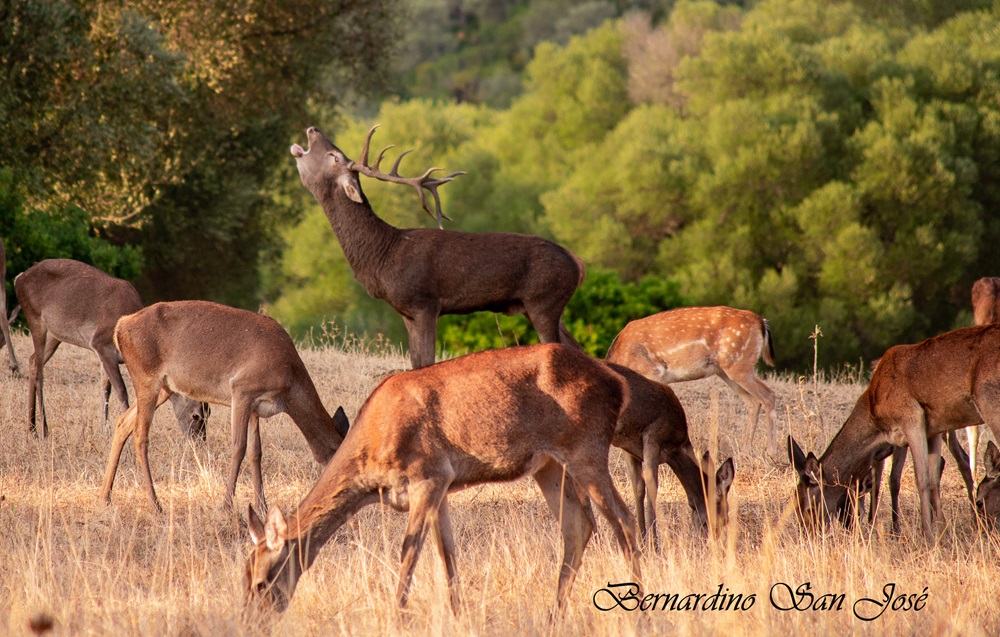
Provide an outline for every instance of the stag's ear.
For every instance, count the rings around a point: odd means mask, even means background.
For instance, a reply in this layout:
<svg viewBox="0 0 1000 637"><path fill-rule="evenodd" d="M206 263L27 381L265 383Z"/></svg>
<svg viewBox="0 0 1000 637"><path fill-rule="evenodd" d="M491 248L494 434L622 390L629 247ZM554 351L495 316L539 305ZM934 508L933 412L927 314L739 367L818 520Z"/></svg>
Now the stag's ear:
<svg viewBox="0 0 1000 637"><path fill-rule="evenodd" d="M722 464L716 474L717 490L719 494L725 494L733 482L735 473L733 459L729 458Z"/></svg>
<svg viewBox="0 0 1000 637"><path fill-rule="evenodd" d="M273 551L281 548L287 539L287 525L283 515L278 507L274 506L269 512L265 526L265 537L268 549Z"/></svg>
<svg viewBox="0 0 1000 637"><path fill-rule="evenodd" d="M346 437L348 433L350 425L349 421L342 407L340 405L333 416L333 419L336 430L344 437Z"/></svg>
<svg viewBox="0 0 1000 637"><path fill-rule="evenodd" d="M796 443L791 435L789 435L787 440L788 444L788 451L790 463L791 463L797 472L801 474L804 468L806 458L805 455L797 443Z"/></svg>
<svg viewBox="0 0 1000 637"><path fill-rule="evenodd" d="M264 525L257 514L254 510L252 505L248 503L248 513L247 517L249 533L254 544L256 545L265 539L265 532Z"/></svg>
<svg viewBox="0 0 1000 637"><path fill-rule="evenodd" d="M820 468L819 461L811 451L804 461L802 470L799 471L800 479L810 486L818 486L820 482Z"/></svg>
<svg viewBox="0 0 1000 637"><path fill-rule="evenodd" d="M357 203L363 203L360 185L357 179L357 174L352 171L348 171L338 177L338 183L344 191L348 198Z"/></svg>
<svg viewBox="0 0 1000 637"><path fill-rule="evenodd" d="M1000 450L991 439L988 443L985 454L985 467L987 479L995 479L1000 476Z"/></svg>

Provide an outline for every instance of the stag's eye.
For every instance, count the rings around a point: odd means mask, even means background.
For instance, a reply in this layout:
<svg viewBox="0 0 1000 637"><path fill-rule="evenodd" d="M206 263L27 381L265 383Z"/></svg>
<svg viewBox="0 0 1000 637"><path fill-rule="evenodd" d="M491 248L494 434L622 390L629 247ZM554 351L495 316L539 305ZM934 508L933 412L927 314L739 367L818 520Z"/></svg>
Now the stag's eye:
<svg viewBox="0 0 1000 637"><path fill-rule="evenodd" d="M261 595L267 591L268 585L266 581L262 581L257 584L256 589L257 595Z"/></svg>
<svg viewBox="0 0 1000 637"><path fill-rule="evenodd" d="M339 157L335 152L331 151L332 152L328 152L328 156L331 157L334 163L339 163Z"/></svg>

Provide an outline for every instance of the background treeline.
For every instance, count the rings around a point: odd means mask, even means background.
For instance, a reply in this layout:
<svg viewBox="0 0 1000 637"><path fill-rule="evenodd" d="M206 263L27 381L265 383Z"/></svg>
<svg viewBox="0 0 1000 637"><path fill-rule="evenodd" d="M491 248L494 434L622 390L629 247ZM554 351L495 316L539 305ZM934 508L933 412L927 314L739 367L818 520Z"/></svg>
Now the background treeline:
<svg viewBox="0 0 1000 637"><path fill-rule="evenodd" d="M1000 77L1000 4L970 0L870 1L773 0L754 3L434 0L331 5L315 2L250 10L235 2L161 2L16 2L0 5L0 62L5 90L0 95L0 225L13 273L54 250L137 277L146 299L201 297L251 307L266 301L272 314L301 336L330 319L350 331L401 339L402 323L386 304L370 299L354 281L325 218L299 182L286 147L304 141L304 126L315 124L355 157L371 122L383 123L373 143L416 149L402 164L405 175L436 165L470 172L441 190L453 229L526 231L556 239L588 262L588 280L567 309L567 325L591 351L600 355L626 320L682 304L728 304L755 310L772 321L780 367L811 366L813 325L822 326L821 365L875 358L887 347L969 323L969 287L977 277L1000 272ZM522 319L479 315L442 320L439 331L449 351L530 340L534 334ZM378 214L401 226L432 225L409 189L367 181L363 184ZM44 224L69 228L56 246L42 243Z"/></svg>

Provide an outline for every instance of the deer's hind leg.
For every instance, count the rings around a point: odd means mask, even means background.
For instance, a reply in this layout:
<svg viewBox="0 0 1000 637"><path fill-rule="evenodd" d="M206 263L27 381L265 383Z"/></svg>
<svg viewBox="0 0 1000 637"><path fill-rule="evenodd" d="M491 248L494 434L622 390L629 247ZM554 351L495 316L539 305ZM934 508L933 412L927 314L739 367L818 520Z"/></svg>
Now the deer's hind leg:
<svg viewBox="0 0 1000 637"><path fill-rule="evenodd" d="M439 554L444 564L447 573L451 605L453 613L458 615L460 607L460 586L457 571L454 536L450 516L450 510L446 495L441 501L438 511L436 523L433 524L433 529Z"/></svg>
<svg viewBox="0 0 1000 637"><path fill-rule="evenodd" d="M432 529L444 539L445 531L440 520L440 509L450 483L450 479L430 478L411 483L408 488L409 506L409 518L401 553L401 562L397 592L397 598L402 609L408 604L408 593L416 563L428 531ZM447 531L450 531L450 516L447 523ZM454 560L452 556L451 564L454 569ZM446 557L446 568L449 563Z"/></svg>
<svg viewBox="0 0 1000 637"><path fill-rule="evenodd" d="M550 460L540 467L533 475L553 515L559 522L563 540L563 559L559 576L557 592L557 603L560 607L564 605L582 561L583 552L593 533L596 524L588 501L585 496L581 497L578 486L562 465L554 460Z"/></svg>

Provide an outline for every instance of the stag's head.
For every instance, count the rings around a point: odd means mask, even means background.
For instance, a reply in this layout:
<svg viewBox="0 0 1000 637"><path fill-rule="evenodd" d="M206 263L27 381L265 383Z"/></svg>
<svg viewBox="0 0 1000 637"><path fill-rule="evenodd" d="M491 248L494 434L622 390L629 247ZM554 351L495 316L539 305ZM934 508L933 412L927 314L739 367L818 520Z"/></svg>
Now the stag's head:
<svg viewBox="0 0 1000 637"><path fill-rule="evenodd" d="M734 464L732 458L727 459L716 472L710 454L707 449L699 461L701 471L703 492L710 507L707 520L702 519L702 514L697 511L693 512L695 525L700 524L703 528L707 527L713 537L718 538L722 536L728 524L729 515L728 494L734 478Z"/></svg>
<svg viewBox="0 0 1000 637"><path fill-rule="evenodd" d="M368 132L359 161L351 161L314 126L307 130L309 149L305 150L297 144L292 144L291 153L296 159L298 169L304 185L322 202L333 194L329 188L339 188L349 199L360 204L366 203L358 178L358 174L383 181L408 185L416 188L422 208L429 214L437 219L438 227L442 227L442 219L451 219L442 212L438 187L465 173L459 170L443 177L431 177L432 173L442 169L437 167L428 168L422 175L414 177L402 177L398 172L401 160L410 150L400 153L388 174L381 172L379 166L386 152L394 146L387 146L380 151L372 165L368 162L371 138L379 125L375 125ZM434 198L436 211L431 213L426 198L426 192L430 192Z"/></svg>
<svg viewBox="0 0 1000 637"><path fill-rule="evenodd" d="M192 440L205 442L207 438L207 421L211 412L209 404L174 394L180 399L171 401L176 420L183 434Z"/></svg>
<svg viewBox="0 0 1000 637"><path fill-rule="evenodd" d="M287 609L301 573L296 559L293 559L289 548L287 524L280 510L276 506L270 509L266 522L261 522L251 504L248 508L248 528L254 545L245 567L245 590L247 607L254 610L283 612Z"/></svg>
<svg viewBox="0 0 1000 637"><path fill-rule="evenodd" d="M976 494L976 509L981 519L994 528L1000 528L1000 449L990 440L985 453L985 465L986 475L978 486Z"/></svg>
<svg viewBox="0 0 1000 637"><path fill-rule="evenodd" d="M822 466L812 451L806 455L790 435L788 439L789 458L799 477L796 492L796 500L798 516L804 528L811 531L823 528L834 514L846 521L847 501L847 488L840 485L824 484L822 478Z"/></svg>

